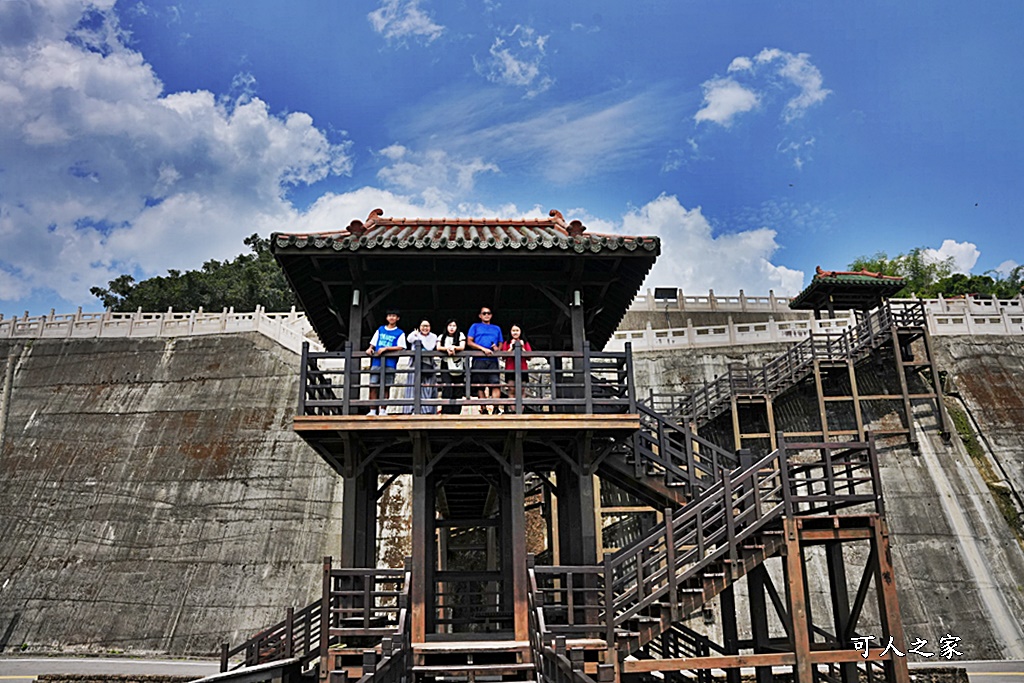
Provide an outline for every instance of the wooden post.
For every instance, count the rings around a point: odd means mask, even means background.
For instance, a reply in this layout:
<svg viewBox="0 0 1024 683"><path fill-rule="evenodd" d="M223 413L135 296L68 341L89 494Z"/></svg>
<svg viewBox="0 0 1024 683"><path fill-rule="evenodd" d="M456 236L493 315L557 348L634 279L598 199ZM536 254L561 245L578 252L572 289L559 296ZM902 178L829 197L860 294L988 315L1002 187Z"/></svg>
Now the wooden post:
<svg viewBox="0 0 1024 683"><path fill-rule="evenodd" d="M878 596L879 615L882 628L882 642L888 643L888 637L891 636L895 647L906 654L907 648L898 601L895 583L888 529L884 519L879 516L873 516L871 524L873 537L872 542L876 549L875 555L877 559L874 580ZM909 683L909 676L906 658L890 655L890 659L885 662L886 678L893 683Z"/></svg>
<svg viewBox="0 0 1024 683"><path fill-rule="evenodd" d="M323 562L322 593L320 616L320 678L325 679L328 673L329 665L329 654L331 615L330 607L331 579L331 568L332 560L331 556L325 556Z"/></svg>
<svg viewBox="0 0 1024 683"><path fill-rule="evenodd" d="M790 618L792 629L793 646L796 662L794 666L794 676L796 683L813 683L813 669L811 659L811 639L808 627L808 607L805 586L804 567L799 538L798 520L792 517L785 517L783 521L785 540L785 565Z"/></svg>
<svg viewBox="0 0 1024 683"><path fill-rule="evenodd" d="M428 491L430 480L427 469L428 459L427 447L423 435L414 435L413 444L412 560L411 615L411 643L416 644L425 642L427 627L428 595L433 593L432 586L427 585L428 578L429 545L433 540L432 535L434 511L428 504L433 498Z"/></svg>
<svg viewBox="0 0 1024 683"><path fill-rule="evenodd" d="M512 433L510 485L509 491L511 500L510 521L512 544L512 572L515 640L524 641L529 640L528 585L526 542L525 498L523 432Z"/></svg>

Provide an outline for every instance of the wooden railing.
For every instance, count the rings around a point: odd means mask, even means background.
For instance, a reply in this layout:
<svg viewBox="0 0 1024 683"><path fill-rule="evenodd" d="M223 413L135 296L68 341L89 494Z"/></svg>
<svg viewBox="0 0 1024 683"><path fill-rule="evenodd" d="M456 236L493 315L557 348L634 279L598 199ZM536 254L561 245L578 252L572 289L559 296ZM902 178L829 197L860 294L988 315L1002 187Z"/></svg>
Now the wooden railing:
<svg viewBox="0 0 1024 683"><path fill-rule="evenodd" d="M531 555L529 567L528 616L530 643L533 661L536 667L538 683L611 683L615 678L614 664L598 664L596 681L585 672L584 649L568 647L567 634L576 637L588 637L599 629L577 630L564 624L554 625L549 622L549 615L556 615L560 602L565 619L554 619L571 622L577 609L592 611L596 619L602 592L596 582L601 568L591 567L578 572L576 567L546 567L534 566ZM573 577L583 580L580 584L573 583Z"/></svg>
<svg viewBox="0 0 1024 683"><path fill-rule="evenodd" d="M459 352L467 367L458 382L465 396L474 397L480 387L497 388L507 393L504 398L480 400L469 398L471 404L498 405L515 412L610 413L635 412L631 349L613 353L593 351L586 344L581 352L523 351L518 347L513 351L492 353L500 367L484 372L496 374L504 381L478 385L471 367L473 359L484 356L480 351ZM371 367L369 358L363 350L354 350L349 342L341 352L316 352L303 348L298 415L360 415L372 410L383 412L433 413L445 405L461 405L468 399L445 399L438 393L447 386L441 382L440 360L448 358L447 354L419 349L387 353L381 359L382 366L391 358L400 366L390 374ZM370 388L378 389L378 399L368 399ZM505 370L506 359L513 360L513 369ZM529 369L521 369L525 361Z"/></svg>
<svg viewBox="0 0 1024 683"><path fill-rule="evenodd" d="M282 659L298 658L303 666L314 660L320 653L321 602L317 601L296 612L289 607L284 620L260 632L248 640L233 648L226 643L222 644L220 656L220 671L224 672ZM241 660L232 664L231 659L241 655Z"/></svg>
<svg viewBox="0 0 1024 683"><path fill-rule="evenodd" d="M719 480L723 472L730 472L740 464L736 455L699 436L686 421L676 421L639 402L636 409L641 419L641 429L633 435L630 454L637 479L643 475L662 475L667 486L682 486L688 498L694 497Z"/></svg>
<svg viewBox="0 0 1024 683"><path fill-rule="evenodd" d="M687 395L652 394L647 401L651 407L667 415L705 424L731 409L731 398L737 395L760 395L775 396L792 387L812 373L815 361L856 360L890 340L893 328L925 328L927 321L924 305L921 301L890 301L862 316L857 324L838 334L814 334L757 369L731 367L725 374Z"/></svg>
<svg viewBox="0 0 1024 683"><path fill-rule="evenodd" d="M362 568L332 568L332 558L324 557L324 587L321 610L322 619L320 648L321 670L330 673L331 683L344 683L346 677L344 672L329 671L330 645L360 637L381 638L381 652L379 658L375 649L364 650L361 683L397 683L408 679L412 662L412 653L410 641L409 594L411 585L410 566L403 569Z"/></svg>
<svg viewBox="0 0 1024 683"><path fill-rule="evenodd" d="M703 593L684 603L685 587L701 580L705 572L740 564L741 547L754 541L763 532L776 527L783 516L831 515L850 507L866 506L876 513L883 513L879 466L873 442L788 443L780 433L778 450L732 473L724 472L716 483L680 510L665 509L665 521L634 543L606 556L602 566L532 568L531 588L546 634L582 637L599 633L611 645L628 623L658 603L668 604L672 614L680 618L704 601ZM597 586L604 590L603 600L592 595ZM797 451L801 456L798 461L790 457Z"/></svg>

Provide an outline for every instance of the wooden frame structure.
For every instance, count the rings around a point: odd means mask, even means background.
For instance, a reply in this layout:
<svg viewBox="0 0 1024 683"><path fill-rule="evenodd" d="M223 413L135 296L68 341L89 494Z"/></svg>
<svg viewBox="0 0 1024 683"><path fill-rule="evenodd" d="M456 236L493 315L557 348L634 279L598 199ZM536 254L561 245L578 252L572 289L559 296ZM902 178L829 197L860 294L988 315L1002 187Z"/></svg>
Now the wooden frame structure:
<svg viewBox="0 0 1024 683"><path fill-rule="evenodd" d="M357 675L364 682L537 678L538 683L639 681L656 671L675 681L692 670L704 681L717 668L737 682L740 667L757 666L759 682L771 679L773 666L789 666L800 683L822 680L850 683L860 673L876 673L849 644L873 584L882 633L904 645L889 557L875 448L861 421L847 443L835 443L824 412L819 443L788 444L771 430L769 453L755 457L744 445L753 434L740 428L736 379L687 398L678 416L637 400L631 351L601 352L661 249L656 238L588 234L579 222L566 223L556 211L548 221L396 220L376 211L339 233L273 236L272 248L328 351L319 354L303 348L296 430L345 480L340 562L326 558L321 600L224 656L243 652L259 661L265 653L318 660L320 677L337 682ZM468 322L484 304L527 329L537 351L494 354L509 361L510 398L489 400L511 411L505 415L437 414L449 402L419 388L436 383L432 352L416 349L395 354L410 361L398 383L410 389L403 399L370 390L374 377L359 350L385 308L453 313ZM377 568L377 500L401 474L412 479L411 554L403 568ZM646 505L658 515L615 552L604 553L595 476L635 506ZM813 617L808 592L807 553L819 543L825 548L833 603L831 621ZM527 552L527 476L536 484L556 564L541 564ZM717 599L725 619L723 644L689 630L684 619ZM690 422L697 413L713 419L731 411L736 439L728 449L697 433ZM900 313L887 308L862 320L885 331L898 347L910 343ZM734 587L745 577L751 593L751 640L740 641ZM844 348L852 378L855 359L878 349L877 334L827 341ZM868 542L868 561L854 577L858 589L850 595L844 546ZM812 342L810 363L791 367L788 374L821 377L826 364ZM906 664L889 656L877 672L893 683L907 682ZM779 559L784 591L765 567ZM763 395L771 395L771 378L765 371ZM769 628L769 600L779 624Z"/></svg>

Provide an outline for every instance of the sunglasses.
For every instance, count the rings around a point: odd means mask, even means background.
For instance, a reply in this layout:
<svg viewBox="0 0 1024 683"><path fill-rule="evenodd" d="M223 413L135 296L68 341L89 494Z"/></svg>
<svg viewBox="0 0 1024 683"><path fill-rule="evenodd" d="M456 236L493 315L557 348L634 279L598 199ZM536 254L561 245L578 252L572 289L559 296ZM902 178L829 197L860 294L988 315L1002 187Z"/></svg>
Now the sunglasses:
<svg viewBox="0 0 1024 683"><path fill-rule="evenodd" d="M481 315L492 315L492 312L490 311L481 311Z"/></svg>

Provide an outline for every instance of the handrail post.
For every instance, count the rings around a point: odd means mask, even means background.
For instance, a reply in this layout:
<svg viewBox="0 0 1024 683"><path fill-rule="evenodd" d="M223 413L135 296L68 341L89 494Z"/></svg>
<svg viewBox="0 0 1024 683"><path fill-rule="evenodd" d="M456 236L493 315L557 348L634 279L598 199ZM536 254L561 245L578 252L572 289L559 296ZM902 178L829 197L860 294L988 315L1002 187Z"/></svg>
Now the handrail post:
<svg viewBox="0 0 1024 683"><path fill-rule="evenodd" d="M675 622L679 617L678 584L678 578L676 572L676 551L674 535L674 511L670 506L663 509L663 517L665 526L666 546L666 565L669 589L671 619Z"/></svg>
<svg viewBox="0 0 1024 683"><path fill-rule="evenodd" d="M779 467L781 475L784 506L784 512L787 517L792 517L794 512L794 504L792 498L789 464L788 458L786 454L786 448L784 432L779 431L776 438L779 463Z"/></svg>
<svg viewBox="0 0 1024 683"><path fill-rule="evenodd" d="M523 415L523 382L521 365L522 361L522 344L516 343L513 348L514 353L513 357L514 363L514 389L515 399L514 410L516 414Z"/></svg>
<svg viewBox="0 0 1024 683"><path fill-rule="evenodd" d="M285 621L284 652L284 657L289 658L293 657L294 651L294 608L289 606L286 611Z"/></svg>
<svg viewBox="0 0 1024 683"><path fill-rule="evenodd" d="M583 360L582 364L583 376L583 385L585 404L585 414L593 414L593 401L592 388L591 365L591 351L589 341L585 340L583 344Z"/></svg>
<svg viewBox="0 0 1024 683"><path fill-rule="evenodd" d="M299 396L297 408L297 415L301 416L306 414L305 409L306 396L308 379L308 365L309 341L304 341L302 345L301 356L301 366Z"/></svg>
<svg viewBox="0 0 1024 683"><path fill-rule="evenodd" d="M320 677L326 677L328 670L330 634L330 613L331 572L332 556L325 556L323 562L322 596L321 600L320 653Z"/></svg>
<svg viewBox="0 0 1024 683"><path fill-rule="evenodd" d="M730 578L737 578L737 569L738 555L736 545L736 536L735 521L733 499L733 490L731 476L727 470L723 469L721 477L723 486L723 496L728 552L730 563Z"/></svg>
<svg viewBox="0 0 1024 683"><path fill-rule="evenodd" d="M612 554L606 554L604 558L604 581L605 603L605 615L606 619L605 630L606 643L609 651L614 653L618 652L615 639L615 608L614 610L615 599L612 568L611 562Z"/></svg>
<svg viewBox="0 0 1024 683"><path fill-rule="evenodd" d="M343 396L342 414L347 416L351 414L351 397L350 384L352 376L352 370L354 362L353 355L353 344L351 340L347 340L344 347L344 365L342 390Z"/></svg>
<svg viewBox="0 0 1024 683"><path fill-rule="evenodd" d="M871 470L872 481L876 512L881 515L885 514L884 504L878 458L876 449L875 436L874 431L867 431L868 452Z"/></svg>
<svg viewBox="0 0 1024 683"><path fill-rule="evenodd" d="M228 657L229 643L222 643L220 650L220 672L222 673L228 671Z"/></svg>
<svg viewBox="0 0 1024 683"><path fill-rule="evenodd" d="M422 359L423 347L422 342L416 341L413 345L414 349L413 366L413 370L411 376L413 402L412 407L412 414L417 415L421 413L422 390Z"/></svg>
<svg viewBox="0 0 1024 683"><path fill-rule="evenodd" d="M632 346L631 342L626 342L624 351L625 357L625 367L626 375L627 395L629 403L628 414L633 414L637 413L637 403L633 371L633 365ZM654 409L653 395L649 406Z"/></svg>

